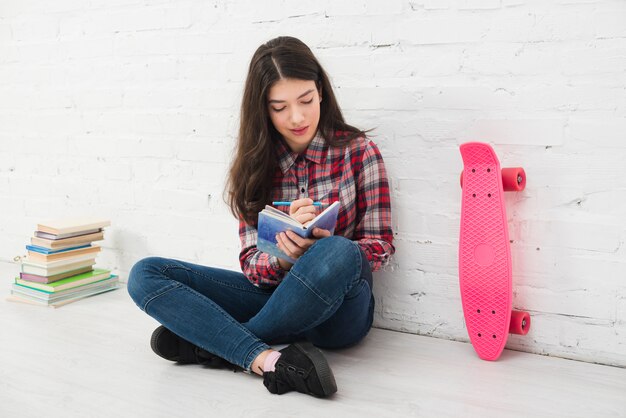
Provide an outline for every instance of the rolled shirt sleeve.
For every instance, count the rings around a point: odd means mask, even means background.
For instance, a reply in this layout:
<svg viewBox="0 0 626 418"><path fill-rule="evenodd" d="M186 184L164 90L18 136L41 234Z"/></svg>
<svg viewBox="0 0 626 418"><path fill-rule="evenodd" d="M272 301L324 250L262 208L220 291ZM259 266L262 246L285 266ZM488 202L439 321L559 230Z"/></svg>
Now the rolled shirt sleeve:
<svg viewBox="0 0 626 418"><path fill-rule="evenodd" d="M354 239L365 253L373 271L377 271L387 264L395 251L393 244L393 234L391 224L391 210L389 185L383 160L379 150L373 142L369 141L363 155L362 166L358 175L357 188L357 217L358 221L355 231Z"/></svg>

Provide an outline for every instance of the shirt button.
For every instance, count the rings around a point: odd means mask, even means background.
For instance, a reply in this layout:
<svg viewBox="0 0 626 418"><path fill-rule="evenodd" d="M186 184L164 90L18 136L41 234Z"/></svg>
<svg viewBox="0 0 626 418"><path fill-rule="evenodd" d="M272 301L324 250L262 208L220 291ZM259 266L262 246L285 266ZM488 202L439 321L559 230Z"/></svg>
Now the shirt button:
<svg viewBox="0 0 626 418"><path fill-rule="evenodd" d="M304 193L305 192L305 188L301 188L301 193Z"/></svg>

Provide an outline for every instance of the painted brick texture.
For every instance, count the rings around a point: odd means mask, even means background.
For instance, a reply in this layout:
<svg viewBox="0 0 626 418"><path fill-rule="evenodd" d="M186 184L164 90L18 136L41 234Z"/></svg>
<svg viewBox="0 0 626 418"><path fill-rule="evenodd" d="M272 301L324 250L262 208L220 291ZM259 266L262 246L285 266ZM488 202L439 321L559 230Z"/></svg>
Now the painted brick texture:
<svg viewBox="0 0 626 418"><path fill-rule="evenodd" d="M527 337L511 336L508 347L524 351L626 367L626 71L626 3L622 1L566 0L547 2L508 0L321 1L313 2L78 0L3 1L0 11L0 262L7 263L21 252L38 220L70 214L98 214L112 218L100 263L118 270L123 277L142 256L159 255L238 270L237 225L222 200L223 183L236 134L242 87L250 57L259 44L278 35L298 36L312 48L330 74L347 120L363 129L376 128L372 136L384 155L391 181L397 253L390 266L376 277L376 326L466 342L457 275L457 252L460 214L460 143L473 140L491 142L504 165L523 165L529 177L526 192L506 196L513 256L514 307L531 311L534 326Z"/></svg>

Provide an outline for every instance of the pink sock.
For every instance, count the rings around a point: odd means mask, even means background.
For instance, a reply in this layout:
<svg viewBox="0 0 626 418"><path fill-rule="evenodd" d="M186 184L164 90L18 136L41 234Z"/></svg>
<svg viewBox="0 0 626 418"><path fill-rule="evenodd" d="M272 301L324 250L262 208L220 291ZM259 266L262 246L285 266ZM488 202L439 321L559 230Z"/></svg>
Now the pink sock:
<svg viewBox="0 0 626 418"><path fill-rule="evenodd" d="M273 351L269 354L268 354L264 362L263 368L264 372L271 372L275 371L275 365L281 354L279 351Z"/></svg>

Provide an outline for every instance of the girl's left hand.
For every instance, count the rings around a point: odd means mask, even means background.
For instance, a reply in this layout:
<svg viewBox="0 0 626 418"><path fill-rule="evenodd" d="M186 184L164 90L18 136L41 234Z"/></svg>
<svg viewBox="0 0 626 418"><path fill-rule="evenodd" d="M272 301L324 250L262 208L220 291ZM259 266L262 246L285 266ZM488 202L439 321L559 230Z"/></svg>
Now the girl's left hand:
<svg viewBox="0 0 626 418"><path fill-rule="evenodd" d="M308 249L311 246L319 239L331 236L330 231L319 228L316 227L313 231L313 238L307 239L301 237L292 231L288 231L282 232L276 236L278 247L286 254L293 259L297 259L303 255Z"/></svg>

